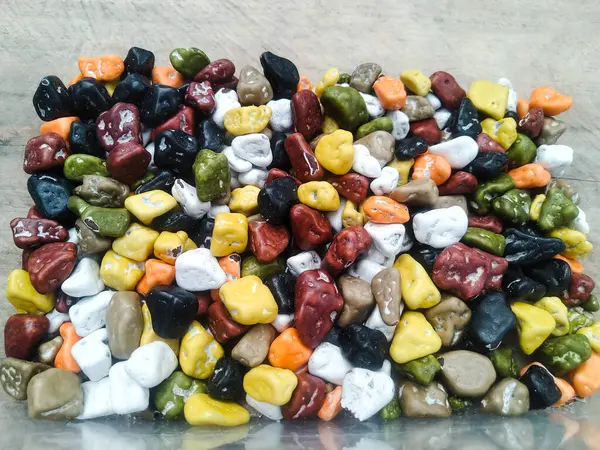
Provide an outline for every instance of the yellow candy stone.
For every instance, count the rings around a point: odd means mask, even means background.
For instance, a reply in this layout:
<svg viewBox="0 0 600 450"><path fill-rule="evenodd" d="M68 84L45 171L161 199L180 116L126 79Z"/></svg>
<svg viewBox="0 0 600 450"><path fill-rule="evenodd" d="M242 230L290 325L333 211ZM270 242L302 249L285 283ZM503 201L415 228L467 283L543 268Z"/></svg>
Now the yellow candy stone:
<svg viewBox="0 0 600 450"><path fill-rule="evenodd" d="M321 211L336 211L340 206L340 200L338 192L330 183L323 181L313 181L302 184L298 189L298 198L300 202L314 209Z"/></svg>
<svg viewBox="0 0 600 450"><path fill-rule="evenodd" d="M582 328L577 331L577 334L582 334L587 337L593 350L596 352L600 352L600 322L595 322L590 326Z"/></svg>
<svg viewBox="0 0 600 450"><path fill-rule="evenodd" d="M478 110L483 112L496 120L502 119L505 115L509 92L509 87L485 80L479 80L471 83L468 91L467 96Z"/></svg>
<svg viewBox="0 0 600 450"><path fill-rule="evenodd" d="M188 234L183 231L179 231L176 233L162 231L154 243L154 255L161 260L170 264L174 265L177 257L185 251L193 249L198 247L188 238Z"/></svg>
<svg viewBox="0 0 600 450"><path fill-rule="evenodd" d="M207 394L202 393L192 395L185 401L184 410L184 416L187 422L191 425L206 425L229 426L236 426L248 423L250 419L250 415L248 411L236 403L216 400L212 398Z"/></svg>
<svg viewBox="0 0 600 450"><path fill-rule="evenodd" d="M393 267L397 268L400 272L401 278L401 284L402 298L409 309L431 308L436 305L441 301L441 294L422 265L408 254L402 254L396 260Z"/></svg>
<svg viewBox="0 0 600 450"><path fill-rule="evenodd" d="M330 134L324 135L317 144L315 151L315 156L321 165L327 170L337 175L343 175L349 172L352 167L354 158L353 135L348 131L338 129Z"/></svg>
<svg viewBox="0 0 600 450"><path fill-rule="evenodd" d="M260 192L260 188L252 185L247 185L242 188L237 188L232 191L229 206L231 212L244 214L245 216L249 216L258 213L258 195Z"/></svg>
<svg viewBox="0 0 600 450"><path fill-rule="evenodd" d="M232 253L243 253L247 247L248 239L248 220L243 214L235 213L227 213L223 212L216 215L211 242L210 250L212 255L216 257L226 256Z"/></svg>
<svg viewBox="0 0 600 450"><path fill-rule="evenodd" d="M279 406L285 405L291 398L292 394L298 383L297 377L291 370L278 368L262 364L248 371L244 378L243 383L244 391L256 400Z"/></svg>
<svg viewBox="0 0 600 450"><path fill-rule="evenodd" d="M586 235L579 231L573 230L565 227L561 227L550 232L549 236L561 239L566 245L566 250L560 254L566 257L573 259L577 259L586 255L593 249L593 245L587 239Z"/></svg>
<svg viewBox="0 0 600 450"><path fill-rule="evenodd" d="M36 291L31 282L29 274L25 270L19 269L15 269L9 273L6 289L6 296L8 301L16 308L18 313L39 314L44 314L49 312L55 307L55 298L54 293L46 294L42 294Z"/></svg>
<svg viewBox="0 0 600 450"><path fill-rule="evenodd" d="M400 78L405 87L417 95L424 96L428 94L431 88L431 82L429 78L422 72L416 69L409 69L404 71L400 74Z"/></svg>
<svg viewBox="0 0 600 450"><path fill-rule="evenodd" d="M568 310L559 297L545 297L534 303L534 306L545 310L551 314L555 321L555 327L551 334L555 336L562 336L568 333L570 328L568 317Z"/></svg>
<svg viewBox="0 0 600 450"><path fill-rule="evenodd" d="M172 349L176 356L180 355L179 354L179 339L166 339L159 336L154 332L152 324L152 320L151 315L146 303L142 304L143 329L140 341L140 346L148 344L157 341L161 341L165 343Z"/></svg>
<svg viewBox="0 0 600 450"><path fill-rule="evenodd" d="M513 118L509 117L510 118L504 118L498 121L487 117L481 124L482 132L486 134L499 144L507 151L517 138L517 123Z"/></svg>
<svg viewBox="0 0 600 450"><path fill-rule="evenodd" d="M278 307L270 290L265 286L260 278L254 275L249 275L224 284L219 291L219 297L235 321L244 325L253 325L259 323L271 323L276 317L278 313Z"/></svg>
<svg viewBox="0 0 600 450"><path fill-rule="evenodd" d="M131 259L135 261L141 262L145 261L149 258L153 251L154 244L159 235L157 231L136 223L131 223L124 235L114 240L112 244L113 251L120 255Z"/></svg>
<svg viewBox="0 0 600 450"><path fill-rule="evenodd" d="M339 127L335 120L329 116L325 115L323 121L322 130L325 135L330 134L339 129Z"/></svg>
<svg viewBox="0 0 600 450"><path fill-rule="evenodd" d="M399 176L398 187L408 183L409 179L409 175L412 168L414 164L414 159L404 160L406 161L400 161L394 158L395 159L386 166L391 167L398 171Z"/></svg>
<svg viewBox="0 0 600 450"><path fill-rule="evenodd" d="M546 198L547 197L543 194L540 194L536 195L531 204L529 217L531 221L536 222L539 220L542 205Z"/></svg>
<svg viewBox="0 0 600 450"><path fill-rule="evenodd" d="M401 364L432 354L440 350L442 343L441 339L422 313L409 311L403 314L396 328L390 348L390 355L396 363Z"/></svg>
<svg viewBox="0 0 600 450"><path fill-rule="evenodd" d="M268 124L272 114L272 110L268 106L263 105L259 106L248 106L232 109L226 112L224 116L224 125L227 131L237 136L247 134L261 132Z"/></svg>
<svg viewBox="0 0 600 450"><path fill-rule="evenodd" d="M556 327L556 322L552 315L544 309L522 302L516 302L511 305L512 312L516 315L518 322L518 327L519 341L522 351L527 355L532 354L552 333Z"/></svg>
<svg viewBox="0 0 600 450"><path fill-rule="evenodd" d="M344 228L345 228L357 225L362 226L364 223L364 215L358 211L355 204L349 200L347 200L342 211L342 224Z"/></svg>
<svg viewBox="0 0 600 450"><path fill-rule="evenodd" d="M206 329L198 321L193 321L182 339L179 356L179 360L182 370L187 375L199 379L206 379L212 374L217 361L225 355L222 347Z"/></svg>
<svg viewBox="0 0 600 450"><path fill-rule="evenodd" d="M128 197L125 201L124 205L127 210L141 221L144 225L150 225L153 219L169 211L177 206L177 202L172 196L161 190L153 190Z"/></svg>
<svg viewBox="0 0 600 450"><path fill-rule="evenodd" d="M337 68L329 68L323 75L317 85L315 89L315 94L320 98L326 88L333 86L337 83L340 77L340 70Z"/></svg>
<svg viewBox="0 0 600 450"><path fill-rule="evenodd" d="M134 261L128 258L119 255L110 249L103 257L100 268L100 273L105 285L119 291L132 291L143 276L145 271L145 267L143 263Z"/></svg>

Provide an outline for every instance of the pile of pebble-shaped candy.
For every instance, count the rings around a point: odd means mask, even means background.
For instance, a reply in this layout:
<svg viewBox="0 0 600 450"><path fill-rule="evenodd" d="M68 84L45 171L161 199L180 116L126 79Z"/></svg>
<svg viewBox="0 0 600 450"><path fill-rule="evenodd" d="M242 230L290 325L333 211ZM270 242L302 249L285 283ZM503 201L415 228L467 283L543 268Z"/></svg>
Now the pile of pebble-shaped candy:
<svg viewBox="0 0 600 450"><path fill-rule="evenodd" d="M133 47L124 60L115 55L79 59L80 72L66 88L57 76L43 77L32 99L43 123L39 135L26 144L24 163L34 207L10 223L15 244L23 250L22 268L10 272L6 295L17 311L5 323L5 358L0 369L0 381L7 394L27 402L31 418L83 419L151 410L168 419L184 418L191 424L238 425L257 413L273 420L319 417L327 422L343 411L359 419L428 416L445 417L472 404L488 414L513 415L570 402L600 389L600 324L590 315L599 308L592 281L578 260L591 250L586 219L574 190L556 178L572 163L573 149L556 143L567 127L555 116L570 108L572 99L548 87L535 87L529 100L519 99L510 81L474 81L466 92L449 73L406 70L399 77L383 74L379 64L361 64L350 75L330 67L314 88L289 60L267 51L260 56L262 71L247 65L238 72L228 59L212 61L197 48L176 48L170 55L171 67L155 67L153 52ZM520 345L508 345L514 335Z"/></svg>

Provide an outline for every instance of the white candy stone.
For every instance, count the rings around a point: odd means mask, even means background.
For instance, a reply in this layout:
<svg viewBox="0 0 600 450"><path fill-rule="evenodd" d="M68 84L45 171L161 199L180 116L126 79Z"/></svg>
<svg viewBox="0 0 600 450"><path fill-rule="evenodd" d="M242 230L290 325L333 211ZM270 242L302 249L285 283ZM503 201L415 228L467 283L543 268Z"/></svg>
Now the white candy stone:
<svg viewBox="0 0 600 450"><path fill-rule="evenodd" d="M216 215L223 212L228 213L230 212L230 208L226 205L213 205L211 204L207 214L208 217L213 219L217 216Z"/></svg>
<svg viewBox="0 0 600 450"><path fill-rule="evenodd" d="M271 324L279 333L283 332L286 329L290 327L294 319L294 314L278 314L274 320Z"/></svg>
<svg viewBox="0 0 600 450"><path fill-rule="evenodd" d="M368 222L364 227L371 237L376 248L383 254L389 257L392 257L399 253L403 244L405 232L405 227L401 224L381 224L370 222Z"/></svg>
<svg viewBox="0 0 600 450"><path fill-rule="evenodd" d="M110 379L107 377L95 382L92 381L84 382L81 386L83 394L83 408L82 413L76 418L82 420L108 416L114 414L114 411L112 407L110 389Z"/></svg>
<svg viewBox="0 0 600 450"><path fill-rule="evenodd" d="M392 366L390 361L386 359L383 363L382 368L378 370L378 372L386 374L391 377Z"/></svg>
<svg viewBox="0 0 600 450"><path fill-rule="evenodd" d="M367 420L383 408L394 398L395 392L394 382L390 376L384 373L371 371L366 369L356 368L349 372L344 379L343 383L341 403L342 407L352 413L354 417L361 421Z"/></svg>
<svg viewBox="0 0 600 450"><path fill-rule="evenodd" d="M386 116L390 118L393 124L393 128L391 134L397 140L405 139L409 132L410 128L409 118L406 114L399 110L395 111L390 111L386 113Z"/></svg>
<svg viewBox="0 0 600 450"><path fill-rule="evenodd" d="M376 178L380 176L382 169L377 159L371 155L366 146L359 144L354 144L354 157L352 169L356 172L370 178Z"/></svg>
<svg viewBox="0 0 600 450"><path fill-rule="evenodd" d="M440 208L422 213L416 214L413 219L413 227L416 240L423 244L429 245L435 248L444 248L460 241L466 232L468 227L468 217L464 210L459 206L452 206L448 208Z"/></svg>
<svg viewBox="0 0 600 450"><path fill-rule="evenodd" d="M227 158L230 169L238 173L243 173L248 171L252 169L253 165L248 161L237 156L234 152L232 147L228 146L223 149L222 154L224 154Z"/></svg>
<svg viewBox="0 0 600 450"><path fill-rule="evenodd" d="M303 272L309 270L314 270L319 268L321 264L321 259L319 255L314 251L304 251L287 259L286 264L288 268L293 275L297 277Z"/></svg>
<svg viewBox="0 0 600 450"><path fill-rule="evenodd" d="M433 116L436 122L439 129L442 130L445 128L450 118L452 113L448 110L444 108L441 108L435 112Z"/></svg>
<svg viewBox="0 0 600 450"><path fill-rule="evenodd" d="M435 110L439 110L440 109L442 105L440 100L436 95L431 92L429 92L425 97L427 100Z"/></svg>
<svg viewBox="0 0 600 450"><path fill-rule="evenodd" d="M564 145L540 145L537 149L535 161L534 162L539 164L551 173L553 177L560 176L565 172L563 171L573 163L573 150L571 147Z"/></svg>
<svg viewBox="0 0 600 450"><path fill-rule="evenodd" d="M375 307L369 317L365 323L365 326L372 329L381 331L384 335L387 341L390 342L392 341L395 331L396 326L392 325L387 325L383 320L379 308Z"/></svg>
<svg viewBox="0 0 600 450"><path fill-rule="evenodd" d="M106 377L109 373L112 363L112 359L110 350L107 344L103 341L103 337L107 337L105 328L93 333L74 344L71 350L71 354L85 375L93 382L98 381Z"/></svg>
<svg viewBox="0 0 600 450"><path fill-rule="evenodd" d="M151 137L152 129L150 128L145 127L147 126L142 125L142 145L145 146L150 142L150 135Z"/></svg>
<svg viewBox="0 0 600 450"><path fill-rule="evenodd" d="M238 177L239 174L236 172L232 170L230 170L231 175L230 180L230 189L233 190L237 188L242 187L242 184L239 182Z"/></svg>
<svg viewBox="0 0 600 450"><path fill-rule="evenodd" d="M414 239L407 233L405 233L404 237L399 253L404 253L410 251L414 244Z"/></svg>
<svg viewBox="0 0 600 450"><path fill-rule="evenodd" d="M478 144L474 139L468 136L459 136L459 137L431 146L429 152L432 154L441 156L445 158L453 169L459 169L463 168L473 161L477 155L478 151Z"/></svg>
<svg viewBox="0 0 600 450"><path fill-rule="evenodd" d="M511 81L508 79L504 77L502 77L497 80L497 84L503 85L508 87L510 89L514 89L514 87Z"/></svg>
<svg viewBox="0 0 600 450"><path fill-rule="evenodd" d="M346 203L346 199L340 196L340 206L337 210L328 212L327 211L326 215L332 227L335 232L339 232L343 228L342 215Z"/></svg>
<svg viewBox="0 0 600 450"><path fill-rule="evenodd" d="M80 238L76 228L74 227L68 229L68 237L69 235L67 242L73 243L77 245L78 243L79 245Z"/></svg>
<svg viewBox="0 0 600 450"><path fill-rule="evenodd" d="M106 290L95 295L83 298L69 309L69 315L77 333L80 337L84 337L105 326L106 320L106 314L110 300L114 294L114 291Z"/></svg>
<svg viewBox="0 0 600 450"><path fill-rule="evenodd" d="M58 332L61 325L66 322L70 320L69 314L60 312L54 309L45 315L49 321L50 325L49 324L48 334L53 334Z"/></svg>
<svg viewBox="0 0 600 450"><path fill-rule="evenodd" d="M266 180L268 176L268 171L261 168L254 167L247 172L238 174L238 178L239 182L243 185L253 185L262 188L266 184Z"/></svg>
<svg viewBox="0 0 600 450"><path fill-rule="evenodd" d="M383 116L385 111L377 97L372 95L359 92L365 102L368 114L372 119Z"/></svg>
<svg viewBox="0 0 600 450"><path fill-rule="evenodd" d="M373 245L372 245L368 253L363 258L377 263L386 267L392 267L394 262L394 257L387 256L382 253Z"/></svg>
<svg viewBox="0 0 600 450"><path fill-rule="evenodd" d="M176 281L177 285L186 290L194 292L220 288L226 282L226 276L224 271L219 265L217 260L211 253L209 249L203 248L199 248L185 252L178 257L175 262L176 274Z"/></svg>
<svg viewBox="0 0 600 450"><path fill-rule="evenodd" d="M505 78L499 78L497 83L509 87L509 93L506 107L507 111L516 112L517 108L517 100L518 96L516 91L514 89L513 85L509 79Z"/></svg>
<svg viewBox="0 0 600 450"><path fill-rule="evenodd" d="M399 174L397 170L391 167L383 167L380 176L372 181L371 180L370 187L375 195L382 195L391 193L398 185L399 178Z"/></svg>
<svg viewBox="0 0 600 450"><path fill-rule="evenodd" d="M140 385L147 388L153 388L169 377L178 366L178 361L177 357L171 348L165 343L161 341L155 341L137 348L125 363L125 370L129 376L133 379Z"/></svg>
<svg viewBox="0 0 600 450"><path fill-rule="evenodd" d="M365 259L361 259L353 264L349 269L348 272L349 275L357 277L370 283L375 275L387 267L372 260Z"/></svg>
<svg viewBox="0 0 600 450"><path fill-rule="evenodd" d="M238 136L233 139L231 147L235 155L259 167L266 167L272 163L273 158L269 139L265 134L259 133L254 133L241 136Z"/></svg>
<svg viewBox="0 0 600 450"><path fill-rule="evenodd" d="M246 394L246 403L260 414L272 420L279 421L283 419L283 417L280 406L275 405L265 402L259 401L252 397L248 394Z"/></svg>
<svg viewBox="0 0 600 450"><path fill-rule="evenodd" d="M149 404L149 389L141 386L126 373L125 366L125 362L118 362L110 369L109 376L110 384L111 404L113 409L116 414L129 414L145 410Z"/></svg>
<svg viewBox="0 0 600 450"><path fill-rule="evenodd" d="M74 270L65 281L61 284L61 290L66 294L73 297L82 297L95 295L103 290L105 286L100 273L100 267L98 263L95 259L88 257L83 257L77 264Z"/></svg>
<svg viewBox="0 0 600 450"><path fill-rule="evenodd" d="M196 188L181 179L176 179L171 189L171 194L179 204L185 213L192 218L199 219L206 215L211 205L210 202L203 202L198 199Z"/></svg>
<svg viewBox="0 0 600 450"><path fill-rule="evenodd" d="M589 225L586 219L586 214L582 209L578 207L579 213L577 217L567 226L570 228L585 234L588 235L590 231Z"/></svg>
<svg viewBox="0 0 600 450"><path fill-rule="evenodd" d="M351 363L344 357L339 347L328 342L323 342L315 349L310 358L308 364L308 369L309 373L326 381L338 385L342 385L345 375L354 368Z"/></svg>
<svg viewBox="0 0 600 450"><path fill-rule="evenodd" d="M291 100L283 98L285 99L273 100L270 101L265 105L271 108L272 114L269 123L273 131L283 132L292 128L292 119Z"/></svg>
<svg viewBox="0 0 600 450"><path fill-rule="evenodd" d="M214 94L215 104L215 108L212 114L212 119L220 128L224 128L224 116L226 112L232 109L241 107L241 104L239 103L237 94L235 90L224 89L220 89Z"/></svg>

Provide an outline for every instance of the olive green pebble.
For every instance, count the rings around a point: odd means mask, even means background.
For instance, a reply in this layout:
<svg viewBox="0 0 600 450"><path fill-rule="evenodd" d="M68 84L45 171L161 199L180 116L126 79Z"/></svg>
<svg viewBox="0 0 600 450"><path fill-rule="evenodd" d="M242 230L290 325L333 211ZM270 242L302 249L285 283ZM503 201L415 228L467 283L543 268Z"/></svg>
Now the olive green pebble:
<svg viewBox="0 0 600 450"><path fill-rule="evenodd" d="M165 380L157 386L154 395L154 403L156 408L166 420L171 420L183 418L184 405L186 400L192 395L202 393L207 393L207 388L204 382L192 378L180 371L175 371Z"/></svg>
<svg viewBox="0 0 600 450"><path fill-rule="evenodd" d="M286 267L285 262L282 258L277 258L276 260L269 262L261 262L254 256L249 256L242 261L241 274L242 277L253 275L257 276L263 280L268 276L275 273L284 271Z"/></svg>
<svg viewBox="0 0 600 450"><path fill-rule="evenodd" d="M401 407L397 396L393 396L395 397L380 411L380 417L384 420L390 420L397 419L401 414Z"/></svg>
<svg viewBox="0 0 600 450"><path fill-rule="evenodd" d="M591 314L580 307L576 307L568 310L567 316L569 324L569 334L574 334L580 329L586 327L591 326L594 322L592 314Z"/></svg>
<svg viewBox="0 0 600 450"><path fill-rule="evenodd" d="M499 378L518 378L520 369L513 356L513 351L511 348L503 347L492 351L486 355L491 361Z"/></svg>
<svg viewBox="0 0 600 450"><path fill-rule="evenodd" d="M351 75L347 73L343 73L341 74L340 74L337 84L349 84L351 76Z"/></svg>
<svg viewBox="0 0 600 450"><path fill-rule="evenodd" d="M68 198L67 206L72 212L80 217L84 224L88 226L91 230L103 236L110 237L119 237L124 235L130 223L130 215L128 210L124 208L106 208L97 206L93 206L76 196L72 196Z"/></svg>
<svg viewBox="0 0 600 450"><path fill-rule="evenodd" d="M132 190L134 191L139 187L145 183L153 179L156 175L156 174L150 171L148 171L143 177L135 182L132 186Z"/></svg>
<svg viewBox="0 0 600 450"><path fill-rule="evenodd" d="M170 53L169 58L172 65L175 69L187 78L192 78L206 66L210 63L210 60L206 54L201 50L194 47L188 48L176 48Z"/></svg>
<svg viewBox="0 0 600 450"><path fill-rule="evenodd" d="M484 183L478 186L478 187L472 196L472 200L470 202L471 209L478 215L486 215L490 213L492 209L492 201L516 186L515 185L513 178L507 174L502 174L495 179Z"/></svg>
<svg viewBox="0 0 600 450"><path fill-rule="evenodd" d="M326 115L331 117L337 123L340 128L353 132L368 121L369 119L365 101L357 90L351 87L331 86L324 91L321 97L321 102L324 108Z"/></svg>
<svg viewBox="0 0 600 450"><path fill-rule="evenodd" d="M518 133L515 141L507 151L506 153L509 159L510 168L517 168L532 162L536 155L537 147L531 139L524 134Z"/></svg>
<svg viewBox="0 0 600 450"><path fill-rule="evenodd" d="M224 154L217 153L207 149L202 149L196 156L193 168L196 184L197 196L202 202L212 201L220 197L225 194L229 193L230 187L231 174L227 158Z"/></svg>
<svg viewBox="0 0 600 450"><path fill-rule="evenodd" d="M70 156L65 160L63 170L65 177L71 181L82 182L85 175L98 175L106 177L111 176L106 165L106 160L91 155L83 154L75 154Z"/></svg>
<svg viewBox="0 0 600 450"><path fill-rule="evenodd" d="M427 385L431 383L436 375L442 369L437 359L433 355L429 355L398 366L398 369L402 372L409 378L422 385Z"/></svg>
<svg viewBox="0 0 600 450"><path fill-rule="evenodd" d="M529 214L531 202L530 196L526 191L519 189L512 189L495 199L492 203L495 214L505 222L508 222L517 226L525 224L529 219Z"/></svg>
<svg viewBox="0 0 600 450"><path fill-rule="evenodd" d="M597 312L600 308L600 303L598 299L595 295L590 295L590 296L586 302L581 305L581 306L585 311L592 312Z"/></svg>
<svg viewBox="0 0 600 450"><path fill-rule="evenodd" d="M391 133L393 128L393 124L392 120L388 117L380 117L366 123L359 127L356 133L356 140L361 138L377 131L385 131Z"/></svg>
<svg viewBox="0 0 600 450"><path fill-rule="evenodd" d="M588 338L582 334L574 334L565 336L549 339L540 346L537 352L543 364L555 375L559 377L577 368L591 357L592 353L592 349Z"/></svg>
<svg viewBox="0 0 600 450"><path fill-rule="evenodd" d="M453 412L461 412L465 410L469 407L472 406L472 402L470 399L462 398L455 396L451 396L447 399Z"/></svg>
<svg viewBox="0 0 600 450"><path fill-rule="evenodd" d="M504 236L482 228L472 227L468 227L466 232L462 239L464 243L469 246L474 247L497 256L503 256L505 247L505 240Z"/></svg>

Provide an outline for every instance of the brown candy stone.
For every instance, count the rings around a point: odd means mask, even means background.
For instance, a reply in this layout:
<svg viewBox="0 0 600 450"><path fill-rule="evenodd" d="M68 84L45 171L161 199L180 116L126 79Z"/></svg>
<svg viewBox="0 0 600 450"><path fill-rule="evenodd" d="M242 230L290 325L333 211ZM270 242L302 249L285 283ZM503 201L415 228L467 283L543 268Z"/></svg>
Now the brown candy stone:
<svg viewBox="0 0 600 450"><path fill-rule="evenodd" d="M138 143L130 142L116 145L107 157L107 167L113 178L129 186L139 179L143 177L151 160L151 155L143 146Z"/></svg>
<svg viewBox="0 0 600 450"><path fill-rule="evenodd" d="M351 73L349 84L352 87L363 93L371 93L374 82L378 79L382 71L382 67L375 63L363 63L356 67L352 74Z"/></svg>
<svg viewBox="0 0 600 450"><path fill-rule="evenodd" d="M194 82L199 82L208 81L212 84L230 81L234 75L235 71L235 66L233 62L228 59L220 59L213 61L206 66L199 72L198 72L194 78Z"/></svg>
<svg viewBox="0 0 600 450"><path fill-rule="evenodd" d="M438 192L438 188L434 181L428 178L424 178L410 181L408 183L396 188L390 193L390 197L394 200L400 203L404 203L417 206L430 206L436 204L439 196Z"/></svg>
<svg viewBox="0 0 600 450"><path fill-rule="evenodd" d="M68 231L59 223L53 220L47 219L21 218L15 218L10 223L10 227L12 231L14 244L19 248L24 249L28 249L49 243L65 241L68 237Z"/></svg>
<svg viewBox="0 0 600 450"><path fill-rule="evenodd" d="M371 249L372 239L367 231L361 226L352 226L344 229L335 235L322 261L321 268L331 274L335 276L339 275L342 271L348 267L360 256L367 253Z"/></svg>
<svg viewBox="0 0 600 450"><path fill-rule="evenodd" d="M409 417L449 417L452 413L447 394L443 387L440 383L433 382L427 386L423 386L411 381L406 381L400 385L400 405L404 416Z"/></svg>
<svg viewBox="0 0 600 450"><path fill-rule="evenodd" d="M394 267L381 270L371 281L371 290L380 312L383 322L387 325L394 326L398 323L404 308L404 304L401 298L401 283L400 272Z"/></svg>
<svg viewBox="0 0 600 450"><path fill-rule="evenodd" d="M37 352L38 358L43 364L53 365L55 359L63 343L63 338L60 336L55 336L52 340L42 343L39 347Z"/></svg>
<svg viewBox="0 0 600 450"><path fill-rule="evenodd" d="M324 171L304 137L301 133L294 133L286 138L284 145L293 169L294 175L303 182L322 180L325 175Z"/></svg>
<svg viewBox="0 0 600 450"><path fill-rule="evenodd" d="M493 232L498 234L502 232L503 228L503 224L500 218L493 216L480 216L469 214L468 217L468 223L469 227L473 227L482 228Z"/></svg>
<svg viewBox="0 0 600 450"><path fill-rule="evenodd" d="M214 91L210 81L194 82L196 81L190 83L186 92L184 103L193 107L198 111L202 113L209 114L215 109L216 105L214 97Z"/></svg>
<svg viewBox="0 0 600 450"><path fill-rule="evenodd" d="M344 302L342 310L337 322L340 327L345 327L352 323L361 323L365 320L375 304L375 300L371 291L371 287L370 283L359 278L348 275L343 275L336 281Z"/></svg>
<svg viewBox="0 0 600 450"><path fill-rule="evenodd" d="M542 129L544 122L544 115L542 107L535 107L530 109L524 117L519 120L518 125L518 131L524 134L533 139L535 139L540 133Z"/></svg>
<svg viewBox="0 0 600 450"><path fill-rule="evenodd" d="M362 175L355 173L350 173L340 176L330 177L328 180L341 196L351 201L356 204L359 204L366 199L369 187L369 179Z"/></svg>
<svg viewBox="0 0 600 450"><path fill-rule="evenodd" d="M566 130L566 124L562 121L553 117L544 117L543 125L541 130L538 136L535 141L536 146L545 145L554 145Z"/></svg>
<svg viewBox="0 0 600 450"><path fill-rule="evenodd" d="M433 209L444 208L448 208L452 206L458 206L462 208L468 214L468 209L466 197L463 195L444 195L438 197L435 203L431 205Z"/></svg>
<svg viewBox="0 0 600 450"><path fill-rule="evenodd" d="M120 359L128 359L131 355L140 345L140 341L143 329L143 320L140 296L135 292L131 292L122 291L114 294L110 300L106 314L106 328L108 336L108 344L113 357Z"/></svg>
<svg viewBox="0 0 600 450"><path fill-rule="evenodd" d="M271 344L275 338L276 332L275 328L269 324L258 324L251 327L248 332L244 335L232 350L231 354L232 358L248 367L255 367L261 364L266 359Z"/></svg>
<svg viewBox="0 0 600 450"><path fill-rule="evenodd" d="M244 106L248 106L252 105L257 106L264 105L268 102L273 99L273 90L271 85L265 76L258 69L248 65L241 68L239 81L236 88L240 104Z"/></svg>
<svg viewBox="0 0 600 450"><path fill-rule="evenodd" d="M442 138L442 134L434 118L427 119L410 123L410 131L413 136L419 137L422 139L430 146L440 143Z"/></svg>
<svg viewBox="0 0 600 450"><path fill-rule="evenodd" d="M445 386L453 393L461 397L479 397L484 396L496 379L496 372L492 363L487 357L475 352L463 350L458 350L439 355L438 360L442 369L441 374Z"/></svg>
<svg viewBox="0 0 600 450"><path fill-rule="evenodd" d="M439 98L443 106L451 110L459 109L461 100L466 96L466 92L460 87L456 80L450 73L439 71L434 73L430 76L431 84L431 89L435 95Z"/></svg>
<svg viewBox="0 0 600 450"><path fill-rule="evenodd" d="M208 313L208 309L212 302L211 295L204 292L196 292L195 294L198 301L198 306L197 317L203 316ZM227 258L236 258L241 263L241 257L237 254L232 254ZM218 300L218 289L216 289L210 293L215 292L215 301Z"/></svg>
<svg viewBox="0 0 600 450"><path fill-rule="evenodd" d="M50 325L48 318L44 316L37 316L22 314L16 314L9 317L5 324L4 331L5 356L27 360L32 354L35 347L47 333Z"/></svg>
<svg viewBox="0 0 600 450"><path fill-rule="evenodd" d="M28 404L28 411L29 417L33 419L37 418L51 420L68 420L73 419L80 415L83 409L83 395L80 380L76 374L63 370L52 368L35 375L31 380L27 388Z"/></svg>
<svg viewBox="0 0 600 450"><path fill-rule="evenodd" d="M27 387L32 377L43 371L50 369L51 367L45 364L35 363L30 362L19 359L9 357L0 362L0 384L6 393L17 400L27 400Z"/></svg>
<svg viewBox="0 0 600 450"><path fill-rule="evenodd" d="M451 175L451 176L445 183L438 187L439 194L444 196L448 195L465 194L473 193L478 188L478 180L473 174L462 171L458 171Z"/></svg>
<svg viewBox="0 0 600 450"><path fill-rule="evenodd" d="M249 223L248 229L249 243L250 250L257 258L260 262L270 262L274 260L285 250L289 243L290 234L288 230L285 226L277 226L262 220Z"/></svg>
<svg viewBox="0 0 600 450"><path fill-rule="evenodd" d="M488 135L484 133L482 133L477 136L476 141L478 145L478 149L480 153L493 152L505 152L505 150L499 143L494 140Z"/></svg>
<svg viewBox="0 0 600 450"><path fill-rule="evenodd" d="M119 208L123 206L125 201L130 193L129 187L125 184L110 178L97 175L84 175L82 184L74 189L73 194L79 196L91 205L95 206Z"/></svg>
<svg viewBox="0 0 600 450"><path fill-rule="evenodd" d="M213 302L208 309L208 322L210 330L213 335L218 342L224 343L243 334L248 328L248 326L242 325L234 321L227 309L221 301Z"/></svg>
<svg viewBox="0 0 600 450"><path fill-rule="evenodd" d="M378 160L378 161L382 167L384 166L394 158L395 139L388 131L378 130L356 141L355 144L363 145L369 150L369 154Z"/></svg>
<svg viewBox="0 0 600 450"><path fill-rule="evenodd" d="M111 152L118 144L133 143L141 144L142 142L140 117L138 108L133 104L118 102L107 111L100 114L96 120L97 128L97 137L100 144L107 152Z"/></svg>
<svg viewBox="0 0 600 450"><path fill-rule="evenodd" d="M79 237L79 248L82 255L86 255L96 253L103 252L111 248L112 243L112 239L99 235L92 230L80 219L78 219L75 224L76 229Z"/></svg>
<svg viewBox="0 0 600 450"><path fill-rule="evenodd" d="M77 257L77 246L73 243L65 242L47 244L35 250L30 256L28 260L28 270L32 284L39 293L46 294L50 293L59 288L62 283L71 273L75 265Z"/></svg>
<svg viewBox="0 0 600 450"><path fill-rule="evenodd" d="M326 244L331 240L332 234L331 224L325 215L303 204L295 204L290 211L290 221L295 245L304 250L310 250Z"/></svg>
<svg viewBox="0 0 600 450"><path fill-rule="evenodd" d="M55 308L58 312L64 313L68 313L70 308L81 299L76 297L71 297L61 291L59 291L57 296Z"/></svg>
<svg viewBox="0 0 600 450"><path fill-rule="evenodd" d="M294 130L302 134L307 141L311 140L317 133L321 132L323 121L323 116L319 100L313 92L305 89L298 92L293 95L291 101L291 106Z"/></svg>
<svg viewBox="0 0 600 450"><path fill-rule="evenodd" d="M427 309L424 313L427 320L433 327L435 331L442 340L442 345L446 347L451 347L459 342L471 318L471 311L466 304L459 298L452 296L444 295L440 303L431 308Z"/></svg>
<svg viewBox="0 0 600 450"><path fill-rule="evenodd" d="M31 174L37 172L50 170L54 168L63 166L65 159L69 156L69 152L66 146L64 139L57 133L47 133L33 138L28 141L25 148L23 169L26 173Z"/></svg>
<svg viewBox="0 0 600 450"><path fill-rule="evenodd" d="M402 112L408 116L410 122L416 121L420 121L432 117L436 111L434 109L425 97L418 96L414 95L407 96L405 105L401 109Z"/></svg>
<svg viewBox="0 0 600 450"><path fill-rule="evenodd" d="M157 134L168 129L178 129L190 135L194 136L195 130L195 113L193 108L185 105L181 105L176 113L159 126L153 129L150 135L150 139L153 141Z"/></svg>
<svg viewBox="0 0 600 450"><path fill-rule="evenodd" d="M300 419L314 416L320 409L324 403L327 391L325 382L321 379L306 373L298 375L298 383L289 402L282 407L282 415L287 420Z"/></svg>

